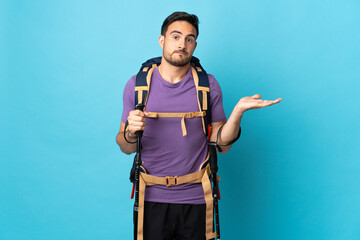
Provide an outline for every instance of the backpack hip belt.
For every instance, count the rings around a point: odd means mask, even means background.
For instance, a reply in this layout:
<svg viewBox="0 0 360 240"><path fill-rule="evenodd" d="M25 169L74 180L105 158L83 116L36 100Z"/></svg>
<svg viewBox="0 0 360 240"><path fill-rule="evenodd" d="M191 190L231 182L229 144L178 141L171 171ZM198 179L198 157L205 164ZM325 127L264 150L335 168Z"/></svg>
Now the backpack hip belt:
<svg viewBox="0 0 360 240"><path fill-rule="evenodd" d="M203 188L206 206L206 239L212 239L216 237L216 232L213 232L213 211L214 209L213 204L213 200L212 189L210 179L210 167L207 163L206 167L199 171L193 173L178 177L179 176L172 177L168 176L164 177L158 177L147 174L143 172L140 173L139 182L140 180L139 197L139 204L137 236L137 240L143 240L143 232L144 210L144 206L145 192L146 186L163 185L169 187L187 183L201 183Z"/></svg>

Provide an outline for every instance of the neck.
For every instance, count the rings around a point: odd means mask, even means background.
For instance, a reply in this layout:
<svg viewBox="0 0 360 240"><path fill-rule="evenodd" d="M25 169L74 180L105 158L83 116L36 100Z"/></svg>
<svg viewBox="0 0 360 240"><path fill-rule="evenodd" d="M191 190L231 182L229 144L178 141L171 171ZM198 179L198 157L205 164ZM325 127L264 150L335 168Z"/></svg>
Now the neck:
<svg viewBox="0 0 360 240"><path fill-rule="evenodd" d="M161 76L164 80L173 84L174 84L181 81L187 74L189 70L190 64L189 62L187 65L179 67L178 66L174 66L170 64L162 57L162 60L160 65L159 66L159 72Z"/></svg>

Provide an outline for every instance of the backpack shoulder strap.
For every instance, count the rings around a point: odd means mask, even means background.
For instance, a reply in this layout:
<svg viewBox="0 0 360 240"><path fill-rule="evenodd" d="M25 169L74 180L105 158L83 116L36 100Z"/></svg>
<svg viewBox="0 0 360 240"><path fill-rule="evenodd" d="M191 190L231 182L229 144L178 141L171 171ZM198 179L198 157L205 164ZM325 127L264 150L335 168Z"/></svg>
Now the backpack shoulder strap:
<svg viewBox="0 0 360 240"><path fill-rule="evenodd" d="M203 123L204 131L208 137L209 131L209 126L211 123L211 116L210 95L210 91L208 75L201 65L199 59L195 58L197 57L192 57L191 61L193 78L194 78L195 84L197 91L198 100L199 106L200 111L205 111L207 115L203 119Z"/></svg>
<svg viewBox="0 0 360 240"><path fill-rule="evenodd" d="M151 79L154 70L161 62L161 57L157 57L148 60L144 63L142 65L136 77L135 92L135 106L139 104L142 104L146 106L147 99L149 94Z"/></svg>
<svg viewBox="0 0 360 240"><path fill-rule="evenodd" d="M191 62L192 73L194 80L196 88L198 98L199 112L205 112L205 117L202 118L203 124L203 128L204 132L208 137L209 131L209 126L211 123L211 117L210 94L209 81L208 76L206 72L201 65L199 59L195 57L192 57ZM148 60L144 63L142 65L136 77L135 92L135 105L142 104L146 106L147 101L150 89L151 79L153 72L156 67L160 65L162 57L157 57Z"/></svg>

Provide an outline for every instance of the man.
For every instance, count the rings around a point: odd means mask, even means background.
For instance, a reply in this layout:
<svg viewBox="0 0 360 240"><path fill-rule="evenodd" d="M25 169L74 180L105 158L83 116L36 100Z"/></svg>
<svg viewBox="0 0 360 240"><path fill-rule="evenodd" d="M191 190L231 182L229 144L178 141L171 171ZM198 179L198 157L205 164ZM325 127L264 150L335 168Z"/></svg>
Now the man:
<svg viewBox="0 0 360 240"><path fill-rule="evenodd" d="M183 176L197 171L207 156L207 139L203 130L201 117L189 119L185 119L187 134L183 134L179 118L149 118L149 112L195 112L199 110L196 90L190 65L190 61L197 44L196 40L199 34L197 16L188 14L184 12L176 12L167 17L162 26L159 43L163 51L161 64L153 72L151 83L151 88L146 106L146 111L135 110L134 90L136 76L132 77L126 85L123 98L124 104L121 125L116 140L122 151L127 154L135 153L136 145L129 142L136 142L136 131L144 130L142 140L142 153L143 166L149 174L160 177L169 176ZM144 229L144 240L150 240L154 239L179 240L184 239L205 240L205 208L204 193L200 183L186 183L181 185L169 187L158 185L146 187L145 198ZM272 101L262 100L260 94L240 99L227 121L222 104L222 93L219 85L213 76L209 74L210 98L210 103L212 119L210 141L217 142L223 149L222 153L226 153L231 147L230 143L238 136L240 129L240 123L243 113L248 110L269 106L281 102L280 98ZM128 121L128 125L125 130L125 122ZM221 126L221 131L218 135Z"/></svg>

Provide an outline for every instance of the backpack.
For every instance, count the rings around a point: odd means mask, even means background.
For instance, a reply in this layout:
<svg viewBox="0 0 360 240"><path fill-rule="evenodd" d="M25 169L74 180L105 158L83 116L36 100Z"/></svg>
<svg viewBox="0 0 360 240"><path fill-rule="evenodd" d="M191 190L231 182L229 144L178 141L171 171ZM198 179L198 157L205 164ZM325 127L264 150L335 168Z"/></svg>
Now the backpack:
<svg viewBox="0 0 360 240"><path fill-rule="evenodd" d="M194 83L197 89L198 102L200 107L202 111L199 112L205 112L203 118L203 129L206 136L210 137L211 127L210 129L211 119L211 107L209 106L210 100L210 95L209 80L206 72L201 65L199 59L193 56L191 59L191 64L194 81L198 81L198 84ZM148 98L153 71L161 64L162 57L156 57L150 59L143 63L136 77L135 92L135 107L142 103L145 107ZM133 184L135 181L135 161L130 172L130 180ZM145 172L145 170L142 166L140 171ZM154 117L155 113L150 113L150 116ZM206 162L202 164L202 168L206 166ZM182 117L183 115L179 113L178 117ZM186 136L186 126L184 131L183 129L183 136L185 130ZM182 125L184 125L183 120L182 121ZM172 113L173 116L177 115ZM167 115L169 118L169 112ZM186 119L189 116L185 116Z"/></svg>
<svg viewBox="0 0 360 240"><path fill-rule="evenodd" d="M214 207L216 214L216 225L218 233L218 220L217 197L213 196L212 186L210 180L210 176L216 179L219 177L210 170L209 157L211 156L216 158L216 148L214 153L208 155L200 167L199 171L178 177L178 176L173 177L169 176L163 177L158 177L147 174L146 169L141 166L141 161L136 165L137 154L135 157L133 166L130 173L130 181L133 183L132 198L134 197L136 168L138 167L139 178L137 182L138 196L138 200L135 196L134 215L136 211L136 218L134 218L135 228L135 239L143 240L143 223L144 201L145 187L158 184L170 187L176 185L187 183L201 183L204 191L204 196L206 204L206 214L205 218L206 224L206 239L212 239L217 236L217 232L214 232ZM181 117L181 126L184 137L187 133L184 119L189 118L202 117L203 130L209 141L211 130L210 126L211 122L210 90L209 85L209 80L206 72L200 64L199 58L191 57L191 70L197 92L199 112L177 113L163 113L149 112L148 117L152 118L165 117ZM161 64L162 57L158 57L147 60L142 66L136 77L135 92L135 108L141 105L141 109L145 110L149 94L151 82L151 78L154 70ZM217 184L213 186L217 189ZM211 146L208 150L211 152ZM213 181L214 184L218 181ZM125 130L127 125L126 123Z"/></svg>

